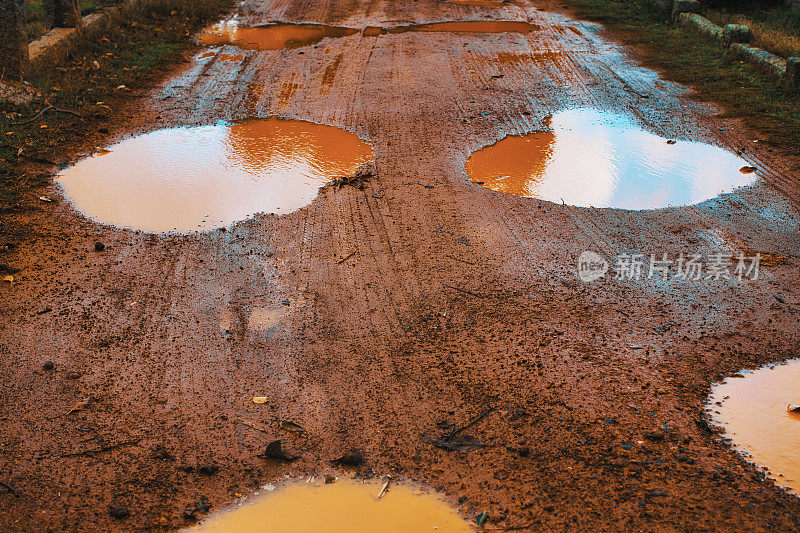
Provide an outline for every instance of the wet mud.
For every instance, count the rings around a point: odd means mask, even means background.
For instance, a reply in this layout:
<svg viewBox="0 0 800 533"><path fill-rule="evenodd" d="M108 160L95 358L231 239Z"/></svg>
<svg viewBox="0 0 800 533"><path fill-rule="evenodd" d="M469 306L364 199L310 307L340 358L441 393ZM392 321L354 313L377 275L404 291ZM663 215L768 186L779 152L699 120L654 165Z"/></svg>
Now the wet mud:
<svg viewBox="0 0 800 533"><path fill-rule="evenodd" d="M742 172L743 159L717 146L695 142L670 140L643 130L624 115L613 114L588 108L561 111L544 119L543 124L549 131L507 137L493 145L472 154L466 163L466 173L472 181L495 191L586 207L612 207L626 209L648 209L695 204L752 183L751 172Z"/></svg>
<svg viewBox="0 0 800 533"><path fill-rule="evenodd" d="M470 7L432 0L412 2L243 0L231 15L248 29L280 21L359 29L359 33L295 48L237 50L234 45L196 52L156 86L131 87L129 102L53 156L60 167L30 163L33 176L91 163L110 170L92 188L115 199L139 188L128 165L156 166L157 158L111 165L121 145L155 132L217 131L212 150L245 179L281 162L261 142L269 133L242 131L236 141L220 125L276 116L325 125L369 145L372 168L303 199L304 207L279 215L254 215L263 205L244 210L222 231L194 219L181 234L121 228L115 213L103 224L73 206L58 179L0 213L0 281L0 330L0 532L178 530L228 508L268 484L348 466L356 477L376 479L389 474L430 488L473 524L481 516L486 531L687 531L800 530L800 499L781 489L723 440L703 412L711 385L738 371L798 356L800 160L770 146L719 108L692 98L690 89L643 67L597 25L558 13L560 2L516 0L503 7ZM464 172L467 161L482 149L536 132L552 132L529 141L541 152L553 145L552 161L513 153L528 166L520 180L550 169L559 145L556 115L582 107L629 118L638 127L630 136L606 135L600 155L574 149L570 163L595 162L597 182L573 182L575 204L498 193L475 185ZM651 156L699 143L679 164L701 169L712 145L745 161L708 169L712 180L678 179L683 194L698 185L706 201L656 210L577 207L601 182L608 199L608 159L628 154L641 129L660 138L638 146ZM616 276L617 257L735 256L739 251L770 253L756 279L729 277L690 279ZM368 37L361 30L467 20L517 21L520 32L419 31ZM184 211L154 188L142 211L143 224ZM587 284L578 277L578 258L590 250L610 265L606 277ZM246 56L244 61L193 58L209 51ZM730 169L748 187L717 186ZM185 142L192 164L209 155ZM233 197L221 184L211 208ZM284 144L287 154L305 146L302 138ZM651 182L633 191L653 200ZM99 145L113 151L81 161ZM265 452L278 439L284 454Z"/></svg>

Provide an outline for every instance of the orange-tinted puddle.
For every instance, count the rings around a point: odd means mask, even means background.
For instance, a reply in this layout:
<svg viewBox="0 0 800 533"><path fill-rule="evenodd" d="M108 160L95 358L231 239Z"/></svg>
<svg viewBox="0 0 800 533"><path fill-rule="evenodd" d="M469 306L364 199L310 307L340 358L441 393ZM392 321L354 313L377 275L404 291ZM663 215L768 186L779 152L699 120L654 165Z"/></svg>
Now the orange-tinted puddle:
<svg viewBox="0 0 800 533"><path fill-rule="evenodd" d="M250 120L238 123L161 130L125 140L110 147L108 153L87 158L62 171L57 181L77 209L97 221L152 232L177 232L202 231L229 225L257 213L288 213L309 204L317 194L319 188L336 177L351 175L363 164L373 160L372 148L353 134L339 128L300 121L271 118Z"/></svg>
<svg viewBox="0 0 800 533"><path fill-rule="evenodd" d="M452 22L444 22L393 27L387 30L388 33L423 32L447 32L460 33L464 32L473 33L516 33L525 34L534 31L541 30L541 26L525 22L513 21L454 21Z"/></svg>
<svg viewBox="0 0 800 533"><path fill-rule="evenodd" d="M356 29L314 24L292 24L284 23L253 27L242 26L236 21L223 21L207 29L199 34L197 38L200 45L213 46L228 44L244 49L261 50L277 50L300 47L318 43L327 37L335 38L353 35L360 32Z"/></svg>
<svg viewBox="0 0 800 533"><path fill-rule="evenodd" d="M197 526L184 530L188 533L299 533L303 532L350 533L405 533L435 531L441 533L467 533L475 530L442 500L435 495L393 484L379 500L378 495L382 487L380 483L361 483L353 480L341 479L335 483L327 484L296 483L270 493L262 494L234 509L208 518Z"/></svg>
<svg viewBox="0 0 800 533"><path fill-rule="evenodd" d="M450 3L458 5L472 6L483 7L501 7L507 5L501 0L449 0Z"/></svg>
<svg viewBox="0 0 800 533"><path fill-rule="evenodd" d="M725 426L726 436L733 440L733 445L757 464L768 468L770 475L779 486L787 486L796 493L800 493L800 414L787 411L788 404L800 404L800 360L794 360L786 364L764 367L754 371L743 373L743 378L729 378L713 387L709 402L713 420Z"/></svg>
<svg viewBox="0 0 800 533"><path fill-rule="evenodd" d="M739 171L747 162L722 148L698 142L671 141L643 130L624 116L591 109L573 109L557 113L547 120L551 131L508 137L471 155L466 164L466 174L475 182L496 191L581 206L610 207L629 209L646 209L697 203L752 182L755 178Z"/></svg>

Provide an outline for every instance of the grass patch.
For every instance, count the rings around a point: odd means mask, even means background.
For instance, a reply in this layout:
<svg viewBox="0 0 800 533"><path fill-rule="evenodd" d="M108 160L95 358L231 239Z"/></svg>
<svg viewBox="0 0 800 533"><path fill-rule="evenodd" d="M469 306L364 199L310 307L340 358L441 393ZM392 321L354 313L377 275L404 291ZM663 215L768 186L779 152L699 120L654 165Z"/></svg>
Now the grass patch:
<svg viewBox="0 0 800 533"><path fill-rule="evenodd" d="M42 94L32 103L20 106L0 101L0 206L14 204L33 187L46 184L50 178L46 173L33 175L19 170L30 162L58 161L70 145L79 143L109 120L114 108L127 102L126 92L117 88L122 85L131 88L150 84L169 70L172 61L191 45L189 36L202 26L219 19L233 4L233 0L153 0L142 2L135 7L126 8L113 19L108 30L92 38L81 41L69 58L56 65L48 65L28 76L26 80ZM49 105L79 113L80 117L62 113L49 112L32 122L22 125L13 125L30 119Z"/></svg>
<svg viewBox="0 0 800 533"><path fill-rule="evenodd" d="M50 23L43 0L25 0L26 16L26 25L27 35L29 42L37 39L46 33L50 28Z"/></svg>
<svg viewBox="0 0 800 533"><path fill-rule="evenodd" d="M766 9L755 9L751 6L732 10L710 10L707 14L709 19L721 26L728 24L745 24L754 31L754 45L783 57L800 57L800 11L782 9L778 8Z"/></svg>
<svg viewBox="0 0 800 533"><path fill-rule="evenodd" d="M749 126L761 132L768 143L795 154L800 154L800 94L780 89L776 80L763 74L752 66L738 60L723 49L719 43L680 28L669 22L666 14L645 0L568 0L575 7L577 16L603 23L625 43L636 46L642 53L646 62L662 71L666 76L675 81L695 87L700 97L722 103L726 110L726 116L740 118Z"/></svg>

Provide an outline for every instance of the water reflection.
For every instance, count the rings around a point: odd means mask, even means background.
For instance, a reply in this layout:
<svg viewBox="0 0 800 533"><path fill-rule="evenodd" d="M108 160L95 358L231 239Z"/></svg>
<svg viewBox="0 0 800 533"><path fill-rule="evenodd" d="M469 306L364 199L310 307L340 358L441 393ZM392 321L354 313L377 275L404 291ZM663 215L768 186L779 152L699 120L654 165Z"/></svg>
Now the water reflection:
<svg viewBox="0 0 800 533"><path fill-rule="evenodd" d="M788 404L800 404L800 360L794 360L784 365L771 366L744 373L744 378L731 378L713 387L709 402L715 420L724 425L727 437L731 438L735 446L750 456L755 463L769 468L778 485L790 487L795 493L800 493L800 455L797 450L800 443L800 413L787 411Z"/></svg>
<svg viewBox="0 0 800 533"><path fill-rule="evenodd" d="M332 484L297 483L259 497L233 510L210 517L198 526L185 530L184 533L295 533L299 532L354 533L402 533L436 531L443 533L466 533L475 530L442 500L434 495L398 485L392 485L379 500L378 495L382 487L381 483L363 483L346 479L341 479Z"/></svg>
<svg viewBox="0 0 800 533"><path fill-rule="evenodd" d="M251 27L241 25L235 20L227 20L214 25L199 34L197 38L199 44L206 46L216 46L226 44L233 45L243 49L262 50L278 50L306 46L318 43L327 37L336 38L355 34L360 31L356 29L315 24L291 24L285 23Z"/></svg>
<svg viewBox="0 0 800 533"><path fill-rule="evenodd" d="M490 189L513 194L581 206L612 207L628 209L645 209L697 203L752 182L754 178L740 172L745 160L721 148L703 143L683 141L672 142L642 129L625 116L586 108L562 111L548 118L546 125L550 131L505 138L493 145L472 154L466 164L467 175L475 182L481 182Z"/></svg>
<svg viewBox="0 0 800 533"><path fill-rule="evenodd" d="M372 160L372 151L369 145L352 134L339 128L300 121L271 118L248 120L240 123L160 130L123 141L110 147L110 154L84 159L61 173L57 181L78 210L101 222L153 232L205 230L227 225L260 212L285 214L309 204L317 194L318 188L337 176L351 175L363 164Z"/></svg>

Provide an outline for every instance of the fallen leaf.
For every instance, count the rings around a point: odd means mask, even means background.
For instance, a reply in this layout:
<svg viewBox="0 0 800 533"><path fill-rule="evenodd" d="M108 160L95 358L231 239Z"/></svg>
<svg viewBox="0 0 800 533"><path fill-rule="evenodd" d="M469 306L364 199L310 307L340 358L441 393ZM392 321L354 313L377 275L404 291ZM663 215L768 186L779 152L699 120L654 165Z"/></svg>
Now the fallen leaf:
<svg viewBox="0 0 800 533"><path fill-rule="evenodd" d="M283 421L281 424L281 428L285 430L299 432L301 433L304 432L304 428L303 428L299 425L293 422L289 421Z"/></svg>
<svg viewBox="0 0 800 533"><path fill-rule="evenodd" d="M70 414L74 412L80 411L88 407L90 403L92 398L91 397L87 397L87 398L83 400L76 403L66 414Z"/></svg>

